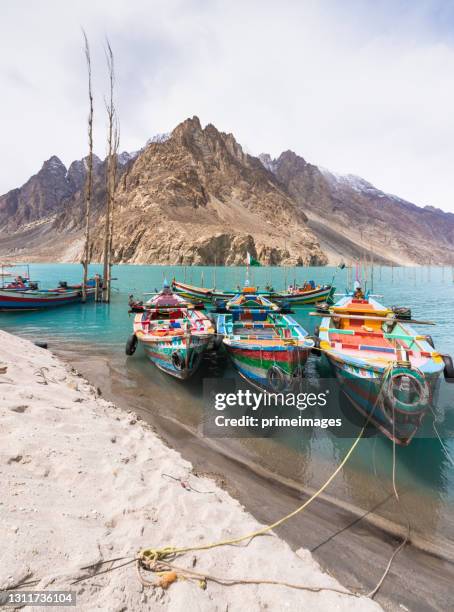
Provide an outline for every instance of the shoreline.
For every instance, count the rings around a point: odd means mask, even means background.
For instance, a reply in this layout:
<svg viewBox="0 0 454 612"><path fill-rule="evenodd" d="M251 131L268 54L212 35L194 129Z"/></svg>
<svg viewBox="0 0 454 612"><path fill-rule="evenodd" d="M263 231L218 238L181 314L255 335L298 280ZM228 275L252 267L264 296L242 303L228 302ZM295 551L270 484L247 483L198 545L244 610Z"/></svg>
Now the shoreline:
<svg viewBox="0 0 454 612"><path fill-rule="evenodd" d="M0 571L0 589L10 588L29 580L39 580L34 589L63 589L79 578L87 577L86 565L102 563L114 557L135 555L140 548L152 544L159 546L169 544L184 545L218 541L256 530L261 526L241 505L211 479L195 474L193 466L176 451L166 445L151 428L132 412L127 412L99 396L93 385L51 353L27 341L1 331L0 362L8 367L1 377L1 474L6 483L0 506L5 543ZM233 610L282 609L283 604L294 608L379 610L379 605L369 599L339 593L328 589L346 590L334 578L323 572L307 549L293 550L273 532L268 536L254 538L247 546L232 546L184 556L176 563L206 574L242 579L281 580L321 589L318 593L274 585L248 585L222 586L209 580L204 591L191 580L178 580L167 589L142 587L130 566L80 583L73 587L78 597L77 610L98 606L109 609L155 609L178 610L184 607L210 611L217 602Z"/></svg>
<svg viewBox="0 0 454 612"><path fill-rule="evenodd" d="M201 264L161 263L131 262L115 262L112 266L150 266L164 268L168 267L187 268L226 268L230 269L237 268L242 269L246 268L246 264L236 265L216 263L214 261L210 263ZM51 264L64 265L68 264L81 266L79 259L71 260L60 260L56 262L53 257L48 260L36 259L27 257L22 260L22 257L12 259L11 263L7 263L9 256L3 256L4 266L13 266L14 264L23 265L27 263L35 265L46 265ZM344 263L344 259L350 259L347 257L334 261L329 261L325 264L313 265L308 266L304 264L287 266L283 265L274 265L260 264L260 268L264 269L273 268L303 269L314 268L330 268L337 269L340 263ZM375 267L380 268L425 268L430 264L422 264L415 262L393 262L389 259L389 263L374 263ZM451 264L447 263L430 265L431 268L451 268ZM91 261L89 266L102 266L104 262ZM384 255L380 256L385 259Z"/></svg>
<svg viewBox="0 0 454 612"><path fill-rule="evenodd" d="M402 526L381 516L375 521L366 515L375 508L364 509L324 493L300 517L277 529L277 533L295 550L300 547L309 548L323 568L342 582L362 591L375 586L403 534ZM226 453L225 449L213 448L191 428L164 415L144 410L143 402L136 401L135 408L142 417L150 422L164 441L192 462L198 472L213 474L223 480L222 485L260 521L269 525L302 504L303 496L313 492L303 486L295 486L295 481L285 482L274 474L269 478L268 469L247 464L244 458ZM445 609L451 597L451 585L454 580L454 568L449 551L445 554L422 536L412 533L411 537L418 547L408 544L393 561L392 569L375 599L388 610L401 610L400 603L412 609L427 596L427 610ZM66 349L60 352L66 360L99 384L105 397L116 397L120 405L131 406L135 395L121 393L122 383L112 386L111 381L120 375L105 356L91 354L82 356ZM428 603L430 599L434 601L433 607ZM270 503L270 490L274 499Z"/></svg>

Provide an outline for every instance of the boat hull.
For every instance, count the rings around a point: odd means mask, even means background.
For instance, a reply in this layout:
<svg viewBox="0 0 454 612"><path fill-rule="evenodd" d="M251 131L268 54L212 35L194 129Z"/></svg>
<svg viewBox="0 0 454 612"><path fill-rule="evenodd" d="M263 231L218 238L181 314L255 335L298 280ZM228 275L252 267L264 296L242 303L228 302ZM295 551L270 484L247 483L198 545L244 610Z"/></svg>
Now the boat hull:
<svg viewBox="0 0 454 612"><path fill-rule="evenodd" d="M186 380L195 374L199 368L201 363L203 354L209 346L213 336L196 337L198 336L191 336L188 346L185 340L176 340L140 341L149 360L157 367L164 372L180 380Z"/></svg>
<svg viewBox="0 0 454 612"><path fill-rule="evenodd" d="M424 418L437 395L440 374L436 373L425 377L430 391L428 402L417 410L405 416L394 410L386 397L378 401L384 373L373 369L362 368L338 361L332 358L328 358L334 370L342 391L351 403L363 416L368 417L371 423L390 439L403 446L408 445L419 429Z"/></svg>
<svg viewBox="0 0 454 612"><path fill-rule="evenodd" d="M73 290L57 292L36 291L30 290L26 291L10 290L0 290L0 311L13 311L42 310L70 304L79 303L82 301L82 294L81 290ZM95 296L95 289L90 289L87 289L87 301L93 300Z"/></svg>
<svg viewBox="0 0 454 612"><path fill-rule="evenodd" d="M259 291L257 295L262 295L268 297L271 301L282 304L296 305L308 305L323 302L331 302L336 288L330 286L302 292L296 293ZM202 301L202 302L209 303L219 300L229 300L235 297L238 291L217 291L213 289L207 289L195 287L174 281L173 286L174 291L186 299Z"/></svg>
<svg viewBox="0 0 454 612"><path fill-rule="evenodd" d="M280 304L299 305L307 305L324 302L331 302L336 288L330 286L326 288L317 289L305 292L290 294L282 293L270 294L269 299Z"/></svg>
<svg viewBox="0 0 454 612"><path fill-rule="evenodd" d="M289 345L283 346L262 348L258 346L244 346L224 341L225 346L234 366L241 376L254 385L268 392L280 392L291 391L295 383L301 380L304 366L307 360L310 348Z"/></svg>

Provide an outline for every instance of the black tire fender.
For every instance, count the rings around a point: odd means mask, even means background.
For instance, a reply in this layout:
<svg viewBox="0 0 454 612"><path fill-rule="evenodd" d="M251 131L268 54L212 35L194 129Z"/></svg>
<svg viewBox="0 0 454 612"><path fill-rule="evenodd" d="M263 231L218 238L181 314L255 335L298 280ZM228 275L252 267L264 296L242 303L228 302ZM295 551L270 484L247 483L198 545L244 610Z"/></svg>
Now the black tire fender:
<svg viewBox="0 0 454 612"><path fill-rule="evenodd" d="M130 355L129 356L134 354L136 350L138 341L136 334L132 334L128 339L126 343L125 350L126 355Z"/></svg>
<svg viewBox="0 0 454 612"><path fill-rule="evenodd" d="M313 337L314 343L314 347L312 347L311 352L313 354L319 357L320 357L322 353L320 349L320 340L318 336L319 335L314 335L314 339ZM314 331L317 331L317 327L316 330Z"/></svg>
<svg viewBox="0 0 454 612"><path fill-rule="evenodd" d="M285 386L286 380L283 372L278 366L272 365L269 369L267 373L267 381L269 386L274 392L278 392L282 390Z"/></svg>
<svg viewBox="0 0 454 612"><path fill-rule="evenodd" d="M444 363L444 375L446 382L450 383L454 383L454 366L452 358L450 355L444 354L446 355L441 355L442 358Z"/></svg>
<svg viewBox="0 0 454 612"><path fill-rule="evenodd" d="M189 359L189 368L192 370L196 370L198 367L200 363L201 358L201 354L197 352L197 351L193 349Z"/></svg>
<svg viewBox="0 0 454 612"><path fill-rule="evenodd" d="M178 370L183 370L185 366L185 361L180 351L174 351L171 356L171 360L174 367Z"/></svg>

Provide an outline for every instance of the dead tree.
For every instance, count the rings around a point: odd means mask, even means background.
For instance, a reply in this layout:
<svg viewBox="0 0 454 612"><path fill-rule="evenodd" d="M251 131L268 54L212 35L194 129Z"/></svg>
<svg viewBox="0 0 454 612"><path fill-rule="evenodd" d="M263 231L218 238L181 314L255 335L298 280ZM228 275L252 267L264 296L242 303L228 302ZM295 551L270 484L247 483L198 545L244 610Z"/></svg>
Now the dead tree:
<svg viewBox="0 0 454 612"><path fill-rule="evenodd" d="M110 212L109 242L108 255L109 283L109 293L111 290L111 283L112 277L111 273L112 265L113 248L114 226L116 208L115 207L115 194L117 185L118 165L118 154L120 138L120 129L118 115L115 113L115 122L113 134L112 163L110 169L110 191L111 195Z"/></svg>
<svg viewBox="0 0 454 612"><path fill-rule="evenodd" d="M114 56L108 39L106 42L106 57L109 76L109 95L106 101L106 107L108 119L107 153L106 182L106 201L104 238L103 261L103 302L110 302L111 286L111 267L112 245L113 217L113 209L114 197L117 169L117 158L119 131L114 102L114 85L115 81L114 62Z"/></svg>
<svg viewBox="0 0 454 612"><path fill-rule="evenodd" d="M82 300L86 302L87 294L88 266L90 259L90 214L93 183L93 103L91 69L91 59L89 45L85 31L82 30L84 39L85 53L87 67L88 81L89 112L88 117L88 137L89 151L87 161L85 188L85 234L84 238L83 269Z"/></svg>

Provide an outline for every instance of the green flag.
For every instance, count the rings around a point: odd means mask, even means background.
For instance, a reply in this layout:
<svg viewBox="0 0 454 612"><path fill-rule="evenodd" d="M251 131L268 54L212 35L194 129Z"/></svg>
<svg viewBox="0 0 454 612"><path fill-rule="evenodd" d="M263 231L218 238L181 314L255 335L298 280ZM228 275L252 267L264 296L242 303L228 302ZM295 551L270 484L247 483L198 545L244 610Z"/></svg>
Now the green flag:
<svg viewBox="0 0 454 612"><path fill-rule="evenodd" d="M247 252L247 265L252 266L261 266L260 262L253 258L249 252Z"/></svg>

